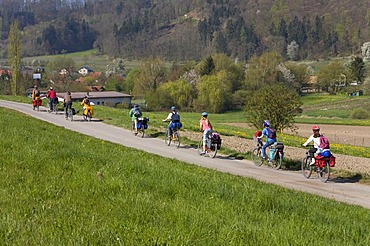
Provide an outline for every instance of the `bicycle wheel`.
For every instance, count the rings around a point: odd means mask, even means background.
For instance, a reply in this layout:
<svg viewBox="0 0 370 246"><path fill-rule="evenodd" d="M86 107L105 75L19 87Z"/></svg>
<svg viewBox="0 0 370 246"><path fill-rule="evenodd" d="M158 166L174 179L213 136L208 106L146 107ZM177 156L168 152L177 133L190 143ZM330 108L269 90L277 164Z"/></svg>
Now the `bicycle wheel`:
<svg viewBox="0 0 370 246"><path fill-rule="evenodd" d="M282 161L283 157L281 152L277 151L275 154L274 159L269 161L269 165L273 168L278 170L278 168L279 170L282 164Z"/></svg>
<svg viewBox="0 0 370 246"><path fill-rule="evenodd" d="M319 179L323 182L327 182L329 180L330 176L330 168L329 161L325 161L325 167L319 169L318 172Z"/></svg>
<svg viewBox="0 0 370 246"><path fill-rule="evenodd" d="M217 152L217 145L213 143L211 143L211 148L207 149L207 151L206 151L209 157L214 158L216 156Z"/></svg>
<svg viewBox="0 0 370 246"><path fill-rule="evenodd" d="M137 135L135 127L135 123L133 120L130 127L132 134L136 136Z"/></svg>
<svg viewBox="0 0 370 246"><path fill-rule="evenodd" d="M261 148L258 147L254 149L253 150L251 154L251 158L255 165L260 166L262 165L263 161L262 156L262 152Z"/></svg>
<svg viewBox="0 0 370 246"><path fill-rule="evenodd" d="M73 121L73 113L71 109L69 109L68 112L68 116L71 121Z"/></svg>
<svg viewBox="0 0 370 246"><path fill-rule="evenodd" d="M138 134L142 139L144 136L144 131L145 133L144 125L141 125L143 126L139 129L138 130Z"/></svg>
<svg viewBox="0 0 370 246"><path fill-rule="evenodd" d="M53 107L53 112L54 114L58 114L58 104L54 104Z"/></svg>
<svg viewBox="0 0 370 246"><path fill-rule="evenodd" d="M309 179L312 173L312 169L314 167L310 165L311 160L312 159L308 157L304 157L302 160L301 167L302 173L304 177L308 179L308 177Z"/></svg>
<svg viewBox="0 0 370 246"><path fill-rule="evenodd" d="M197 150L197 151L200 156L201 154L201 153L203 150L203 139L202 137L198 143Z"/></svg>
<svg viewBox="0 0 370 246"><path fill-rule="evenodd" d="M173 142L175 144L176 148L179 148L180 146L180 135L178 131L175 131L173 134L174 137Z"/></svg>
<svg viewBox="0 0 370 246"><path fill-rule="evenodd" d="M165 139L165 144L168 146L170 146L172 138L172 136L168 134L167 130L166 132Z"/></svg>
<svg viewBox="0 0 370 246"><path fill-rule="evenodd" d="M87 119L90 123L92 117L91 114L91 113L89 110L87 113Z"/></svg>

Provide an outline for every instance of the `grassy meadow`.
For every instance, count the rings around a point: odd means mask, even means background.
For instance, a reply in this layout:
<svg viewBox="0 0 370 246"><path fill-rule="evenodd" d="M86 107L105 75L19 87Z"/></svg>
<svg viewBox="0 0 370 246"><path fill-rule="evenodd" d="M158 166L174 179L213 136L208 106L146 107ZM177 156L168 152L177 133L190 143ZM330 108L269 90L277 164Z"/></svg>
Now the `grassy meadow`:
<svg viewBox="0 0 370 246"><path fill-rule="evenodd" d="M317 196L289 190L278 186L267 184L251 179L222 173L136 150L76 133L8 109L0 108L0 138L0 157L2 161L0 167L0 188L1 200L0 241L6 245L274 245L368 245L370 241L370 210L337 202Z"/></svg>

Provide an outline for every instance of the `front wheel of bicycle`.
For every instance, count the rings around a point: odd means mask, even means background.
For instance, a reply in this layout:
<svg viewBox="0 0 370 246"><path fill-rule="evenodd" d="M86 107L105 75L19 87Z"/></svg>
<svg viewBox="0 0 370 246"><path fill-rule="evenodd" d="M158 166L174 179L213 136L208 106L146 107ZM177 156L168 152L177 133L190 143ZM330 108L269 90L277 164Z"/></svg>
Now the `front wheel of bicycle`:
<svg viewBox="0 0 370 246"><path fill-rule="evenodd" d="M170 146L172 138L172 136L167 133L169 132L166 132L165 140L165 144L168 146Z"/></svg>
<svg viewBox="0 0 370 246"><path fill-rule="evenodd" d="M281 168L283 156L282 157L282 153L278 152L276 152L275 158L269 162L269 165L273 168L277 170Z"/></svg>
<svg viewBox="0 0 370 246"><path fill-rule="evenodd" d="M174 145L175 143L176 148L179 148L180 146L180 135L178 131L177 131L173 133L174 138L173 140Z"/></svg>
<svg viewBox="0 0 370 246"><path fill-rule="evenodd" d="M71 122L72 120L73 122L73 113L71 109L69 109L68 112L68 116Z"/></svg>
<svg viewBox="0 0 370 246"><path fill-rule="evenodd" d="M203 140L201 137L201 140L198 142L197 151L200 156L203 150Z"/></svg>
<svg viewBox="0 0 370 246"><path fill-rule="evenodd" d="M311 161L311 158L307 157L304 157L301 164L301 168L303 176L308 179L308 177L309 179L312 173L312 169L314 167L310 165Z"/></svg>
<svg viewBox="0 0 370 246"><path fill-rule="evenodd" d="M251 158L255 165L260 166L261 166L263 162L262 155L262 149L257 147L258 148L253 149L252 153L251 154Z"/></svg>
<svg viewBox="0 0 370 246"><path fill-rule="evenodd" d="M330 177L330 166L329 161L326 161L325 163L325 167L321 168L320 169L318 172L319 179L323 182L324 182L324 183L328 181Z"/></svg>

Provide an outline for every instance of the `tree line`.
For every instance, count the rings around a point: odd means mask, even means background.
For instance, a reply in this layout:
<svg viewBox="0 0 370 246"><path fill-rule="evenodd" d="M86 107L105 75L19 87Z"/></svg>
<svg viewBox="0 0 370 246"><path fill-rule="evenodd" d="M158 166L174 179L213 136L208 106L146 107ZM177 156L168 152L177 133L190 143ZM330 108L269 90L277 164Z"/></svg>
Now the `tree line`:
<svg viewBox="0 0 370 246"><path fill-rule="evenodd" d="M268 50L278 51L283 57L293 60L314 59L358 53L360 45L368 39L370 16L366 11L366 1L356 1L356 9L351 2L337 1L324 2L317 0L302 4L290 1L266 1L256 5L253 1L219 0L215 1L211 0L204 1L188 0L178 1L174 0L164 1L138 0L131 1L115 0L98 1L92 0L78 0L64 1L54 0L24 1L2 0L0 11L0 48L5 47L11 23L17 19L24 34L23 43L23 55L29 56L51 54L58 54L96 48L103 54L124 58L144 58L150 56L160 56L168 60L197 60L214 53L222 53L245 61ZM0 49L0 57L7 57L7 49Z"/></svg>

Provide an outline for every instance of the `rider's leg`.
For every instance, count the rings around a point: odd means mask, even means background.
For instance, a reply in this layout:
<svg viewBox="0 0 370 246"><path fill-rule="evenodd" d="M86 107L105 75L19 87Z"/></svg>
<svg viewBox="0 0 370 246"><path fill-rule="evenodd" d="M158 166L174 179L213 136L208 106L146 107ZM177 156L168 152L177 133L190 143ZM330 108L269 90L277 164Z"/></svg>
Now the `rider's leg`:
<svg viewBox="0 0 370 246"><path fill-rule="evenodd" d="M203 137L203 150L202 154L204 154L206 150L206 145L209 137L212 131L211 129L206 129L208 130L204 130Z"/></svg>
<svg viewBox="0 0 370 246"><path fill-rule="evenodd" d="M266 148L271 145L276 141L269 139L269 141L268 139L262 147L262 157L265 158L267 157L266 152Z"/></svg>
<svg viewBox="0 0 370 246"><path fill-rule="evenodd" d="M138 120L136 117L134 121L135 129L135 133L139 132L138 131L137 126Z"/></svg>
<svg viewBox="0 0 370 246"><path fill-rule="evenodd" d="M315 160L314 155L317 151L317 148L312 147L309 149L309 153L311 160L311 164L310 162L311 165L315 164Z"/></svg>
<svg viewBox="0 0 370 246"><path fill-rule="evenodd" d="M170 123L167 128L167 136L171 136L172 134L172 126L171 125L173 124Z"/></svg>

